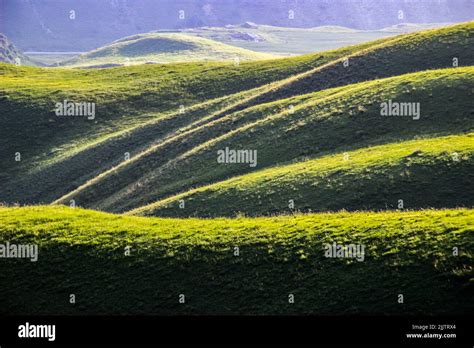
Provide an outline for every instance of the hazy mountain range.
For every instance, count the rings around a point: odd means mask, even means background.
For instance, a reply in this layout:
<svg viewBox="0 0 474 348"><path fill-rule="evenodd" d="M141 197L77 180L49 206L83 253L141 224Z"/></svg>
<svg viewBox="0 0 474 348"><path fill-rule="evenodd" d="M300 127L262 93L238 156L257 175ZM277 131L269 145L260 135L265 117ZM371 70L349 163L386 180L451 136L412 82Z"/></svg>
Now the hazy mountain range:
<svg viewBox="0 0 474 348"><path fill-rule="evenodd" d="M415 1L397 0L132 0L88 0L59 2L52 0L0 0L0 32L4 33L23 50L76 51L87 51L128 35L159 29L171 29L207 26L222 26L250 21L275 26L307 28L325 25L338 25L358 29L378 29L406 22L415 23L454 23L474 19L474 2L470 0L419 0Z"/></svg>

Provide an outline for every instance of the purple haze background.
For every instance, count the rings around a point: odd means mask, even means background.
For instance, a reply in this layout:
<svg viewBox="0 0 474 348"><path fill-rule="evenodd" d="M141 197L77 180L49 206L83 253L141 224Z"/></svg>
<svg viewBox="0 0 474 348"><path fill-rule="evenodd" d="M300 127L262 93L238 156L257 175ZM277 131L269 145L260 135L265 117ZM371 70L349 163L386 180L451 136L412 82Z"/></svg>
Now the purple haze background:
<svg viewBox="0 0 474 348"><path fill-rule="evenodd" d="M80 51L89 50L125 36L160 29L185 28L203 26L221 26L251 21L260 24L293 27L314 27L324 25L338 25L358 29L379 29L404 22L415 23L452 23L472 20L474 16L474 0L0 0L0 32L4 33L18 46L23 50L56 51ZM76 19L71 20L68 13L73 9L76 13ZM186 18L181 21L178 16L180 10L184 10ZM400 20L397 15L400 10L404 12L404 19ZM294 11L294 19L289 19L288 11Z"/></svg>

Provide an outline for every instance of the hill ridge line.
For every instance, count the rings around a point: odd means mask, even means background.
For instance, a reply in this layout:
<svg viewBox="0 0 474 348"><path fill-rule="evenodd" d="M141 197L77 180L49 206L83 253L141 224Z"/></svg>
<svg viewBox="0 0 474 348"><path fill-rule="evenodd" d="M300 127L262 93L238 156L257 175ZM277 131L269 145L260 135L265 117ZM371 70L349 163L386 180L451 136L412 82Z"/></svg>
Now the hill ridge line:
<svg viewBox="0 0 474 348"><path fill-rule="evenodd" d="M360 55L360 53L370 52L372 48L377 49L384 46L386 44L398 41L412 34L405 34L392 38L391 38L384 42L368 48L362 49L349 55L340 58L304 72L291 76L287 78L258 87L257 87L252 90L257 90L262 89L262 91L248 97L226 107L222 110L217 111L207 118L225 116L226 111L232 113L245 110L252 107L260 104L246 106L245 103L249 102L261 96L275 91L284 86L289 85L294 82L318 71L342 62L346 59L355 56ZM149 152L149 149L148 149L134 156L129 160L118 165L102 173L95 177L96 178L102 177L102 175L108 173L107 175L111 173L115 170L140 158ZM55 200L50 204L56 204L60 201L68 198L69 194L77 193L79 189L87 187L85 182L75 190ZM243 109L233 110L243 105ZM261 103L266 105L267 102ZM89 180L89 181L94 180L94 178ZM236 94L231 94L231 96Z"/></svg>
<svg viewBox="0 0 474 348"><path fill-rule="evenodd" d="M282 112L270 115L263 119L259 119L251 123L243 125L237 129L231 131L203 142L178 156L174 157L166 162L145 173L140 177L129 183L105 198L99 201L98 207L110 208L110 203L122 199L124 195L129 194L134 190L143 186L154 180L166 170L182 160L192 156L196 152L203 150L217 142L233 135L239 132L244 132L247 128L252 127L259 123L265 123L268 119L277 118L282 116L286 116L284 111ZM361 82L358 90L365 90L368 85L380 84L383 80L397 80L410 75L416 76L427 73L424 71L396 76L383 79ZM316 101L310 100L301 104L300 108L304 108L309 105L316 104L325 99L337 98L339 96L335 93ZM342 90L340 95L346 95L349 93L355 93L355 88L350 86L336 87L335 90ZM472 71L473 67L462 67L460 71ZM438 69L446 74L451 68ZM328 90L324 90L315 93L327 93ZM224 179L213 180L213 182L224 180ZM291 163L291 160L287 160L286 163ZM273 166L268 164L267 168Z"/></svg>
<svg viewBox="0 0 474 348"><path fill-rule="evenodd" d="M218 122L226 116L224 116L185 132L172 137L158 144L154 145L134 156L127 161L122 162L116 166L100 174L74 190L52 202L51 204L57 204L82 190L83 189L97 183L95 179L101 179L109 175L112 175L117 170L123 167L131 164L144 156L153 152L160 147L177 140L206 127L210 125ZM221 135L210 139L198 145L191 150L187 151L179 156L170 160L158 168L155 172L160 169L168 167L169 165L186 157L195 152L200 150L208 145L216 142L231 136L234 134L247 129L255 125L263 122L269 119L276 118L288 113L288 111L282 111L280 113L269 115L262 119L257 120ZM262 104L257 104L241 110L235 111L234 113L242 112L248 109L260 106ZM297 110L304 107L307 103L295 106L295 110ZM321 99L320 101L335 96L332 94ZM348 91L342 91L335 94L344 94ZM335 87L334 89L344 88L345 86L340 87ZM262 103L265 104L269 104L274 102ZM293 98L291 97L282 100ZM319 91L315 93L322 92L323 91Z"/></svg>
<svg viewBox="0 0 474 348"><path fill-rule="evenodd" d="M152 174L160 173L165 169L199 151L204 149L210 145L244 131L254 126L272 119L283 117L288 113L287 109L280 112L271 114L265 117L243 125L218 136L213 137L169 160L138 180L128 184L122 189L111 195L108 199L118 196L128 188L136 186L138 182L142 183L147 182ZM223 121L225 117L214 120L199 127L177 135L155 145L138 154L127 161L122 162L118 165L104 172L88 181L74 190L64 195L50 204L59 204L63 201L91 186L96 184L110 175L115 175L117 170L132 164L144 156L152 153L164 146L174 142L202 129ZM367 88L367 85L377 84L385 80L389 81L398 79L402 76L418 75L427 71L421 71L374 80L365 81L349 85L336 87L311 93L304 94L299 96L322 93L322 95L332 90L336 91L318 100L317 103L329 99L335 98L340 95L344 95L348 93L353 93L355 88L359 90ZM313 99L295 106L295 110L299 110L315 103ZM256 108L262 105L275 103L269 102L251 106L248 109ZM446 68L433 70L442 72L454 68ZM282 101L298 97L290 97L279 100ZM460 67L459 69L470 69L473 67ZM246 109L234 112L237 113L244 112Z"/></svg>
<svg viewBox="0 0 474 348"><path fill-rule="evenodd" d="M269 173L274 170L283 171L286 169L294 168L302 165L306 162L316 162L338 158L338 156L346 152L340 150L321 156L317 156L310 158L306 161L302 161L295 163L284 163L277 165L260 169L252 172L235 175L229 178L217 181L168 196L151 203L123 212L123 214L129 215L133 215L148 211L155 207L160 207L184 197L188 197L195 193L204 192L211 188L244 179L245 177L250 178ZM396 149L398 145L410 146L419 144L424 145L444 141L450 139L458 140L459 139L469 139L474 145L474 131L466 134L454 134L443 136L432 136L421 139L414 139L402 141L396 141L369 147L364 147L347 152L350 158L354 158L351 154L370 152L372 151L376 152L383 148Z"/></svg>

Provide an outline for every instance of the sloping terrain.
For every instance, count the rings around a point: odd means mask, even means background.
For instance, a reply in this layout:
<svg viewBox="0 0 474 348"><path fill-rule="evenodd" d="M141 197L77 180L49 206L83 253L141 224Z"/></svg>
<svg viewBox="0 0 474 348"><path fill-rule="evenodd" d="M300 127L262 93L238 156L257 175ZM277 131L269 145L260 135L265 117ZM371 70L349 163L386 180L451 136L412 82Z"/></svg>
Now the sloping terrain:
<svg viewBox="0 0 474 348"><path fill-rule="evenodd" d="M154 34L177 34L209 39L224 44L256 52L265 53L280 57L284 57L333 50L343 47L380 39L397 35L429 29L438 28L449 25L449 23L435 23L425 24L403 23L382 29L372 30L357 30L339 26L322 26L311 28L277 27L246 22L239 25L228 25L221 27L205 27L174 29L164 29L152 31L148 34L139 34L131 37L144 36ZM34 60L48 66L57 66L69 60L74 59L73 64L81 64L75 52L67 54L54 52L27 52ZM94 65L94 67L108 67L119 66L123 64L131 64L132 60L127 60L126 57L116 55L114 60L109 51L107 60L115 62L101 65ZM193 58L190 54L183 57L175 56L174 58L180 60ZM208 53L197 56L199 60L210 57ZM167 63L173 55L168 53L164 57ZM150 61L143 60L144 63L154 61L152 56ZM213 58L217 56L220 52L214 52ZM87 60L93 59L88 56ZM100 46L105 45L101 42Z"/></svg>
<svg viewBox="0 0 474 348"><path fill-rule="evenodd" d="M472 222L474 215L472 210L453 210L405 212L316 214L272 218L199 220L128 217L63 207L24 207L20 208L0 208L0 242L11 241L38 244L38 261L33 263L26 259L3 259L0 284L6 284L0 293L1 314L301 314L333 315L338 314L472 314ZM325 243L364 245L363 259L325 258ZM76 304L69 304L69 294L76 294ZM400 293L404 298L404 304L398 302ZM184 295L185 303L180 304L180 295ZM289 302L290 295L294 295L294 303ZM453 253L455 247L460 254Z"/></svg>
<svg viewBox="0 0 474 348"><path fill-rule="evenodd" d="M105 46L84 54L62 63L62 65L78 67L98 67L110 65L123 65L153 63L190 62L199 61L242 61L274 58L271 54L260 53L229 45L208 39L177 33L148 33L146 34L140 34L124 38L113 42Z"/></svg>
<svg viewBox="0 0 474 348"><path fill-rule="evenodd" d="M39 246L38 262L9 258L1 259L0 285L0 311L12 314L460 314L473 313L473 221L474 79L474 23L465 23L326 52L290 58L240 63L218 62L147 64L107 69L33 68L0 63L0 203L47 206L0 207L0 243L29 243ZM94 118L55 116L54 105L65 100L96 103ZM326 257L325 244L364 247L361 257ZM219 161L223 149L255 154L254 161ZM105 55L147 54L148 45L137 45L130 51L107 51ZM141 37L115 43L122 49ZM77 297L76 305L68 303L70 293ZM108 212L85 210L79 206Z"/></svg>
<svg viewBox="0 0 474 348"><path fill-rule="evenodd" d="M163 216L194 216L205 217L246 215L251 216L259 216L272 214L290 214L298 212L352 210L374 210L397 209L401 201L401 208L414 209L433 207L472 206L472 192L468 188L474 180L474 133L462 136L455 136L409 141L366 148L264 170L186 192L135 210L131 214ZM181 200L185 205L180 207Z"/></svg>
<svg viewBox="0 0 474 348"><path fill-rule="evenodd" d="M9 63L19 65L36 65L31 59L26 56L10 41L6 35L0 33L0 62Z"/></svg>
<svg viewBox="0 0 474 348"><path fill-rule="evenodd" d="M29 160L19 163L3 162L4 187L0 187L4 202L52 202L102 173L119 165L121 170L134 164L145 155L157 153L154 145L169 141L165 147L173 150L160 157L159 162L183 155L197 145L205 143L239 127L266 117L276 110L285 110L299 102L295 100L265 110L263 105L260 114L254 112L253 106L301 94L402 73L452 66L455 53L461 66L473 64L474 58L470 48L473 42L473 23L468 23L445 28L412 34L323 53L271 61L244 63L240 65L213 63L166 65L151 65L83 72L65 69L33 70L17 70L4 67L5 95L3 102L5 123L17 130L14 141L10 140L11 133L4 135L4 158L10 159L16 151L27 152ZM95 121L59 119L51 114L51 103L63 97L97 100L98 115ZM131 177L123 177L119 180L129 186L156 166L151 162L143 166ZM198 140L194 137L185 145L181 139L187 139L187 130L199 135ZM186 106L186 110L200 110L197 114L188 112L178 113L180 105ZM303 155L318 155L319 149L307 149ZM128 164L123 163L125 153L130 153L132 161ZM161 197L157 196L143 201L144 205ZM164 115L167 120L163 128L160 120ZM356 106L347 108L351 112L358 112ZM19 83L28 84L30 88L21 88ZM117 191L125 186L117 182ZM155 133L154 129L166 130L170 131ZM36 135L26 133L34 128ZM84 206L92 202L83 199ZM237 111L248 109L243 115ZM235 117L241 120L234 124ZM36 124L27 128L25 124ZM348 58L349 66L344 64Z"/></svg>
<svg viewBox="0 0 474 348"><path fill-rule="evenodd" d="M341 152L372 145L407 140L415 137L457 133L472 130L473 125L471 97L474 80L474 68L453 68L405 75L347 86L258 106L230 115L172 138L121 164L104 173L57 201L66 204L73 198L78 205L107 211L120 212L137 208L141 205L194 188L260 169L305 158L323 155L335 151ZM421 116L416 120L411 117L381 117L379 104L389 100L420 103ZM226 148L258 151L257 165L253 167L248 164L218 164L217 152ZM215 137L209 138L210 131ZM448 104L445 100L454 101ZM293 112L289 111L293 104Z"/></svg>
<svg viewBox="0 0 474 348"><path fill-rule="evenodd" d="M206 118L209 113L216 112L215 118L225 113L229 106L235 107L255 94L259 94L273 87L271 83L322 65L373 44L369 43L324 53L271 61L243 63L237 66L232 63L200 63L134 66L117 69L78 70L74 69L37 69L0 64L1 79L0 96L0 115L3 126L0 130L0 165L4 188L0 188L1 200L9 202L48 202L49 198L41 196L51 191L46 182L38 181L38 175L51 180L58 189L58 181L50 173L63 173L53 168L43 175L36 172L48 164L62 162L62 168L73 168L67 180L73 183L80 176L90 177L96 173L95 165L99 164L108 169L114 162L108 163L111 156L115 162L123 160L125 152L134 153L140 146L160 140L152 137L134 137L134 129L152 124L160 118L174 115L181 119L176 125L182 127L193 110L199 109L201 117ZM92 120L74 117L57 117L54 112L54 105L65 100L76 102L96 103L96 117ZM107 152L107 158L103 158L96 148L103 146L108 147L107 140L121 138L125 131L130 131L132 139L117 152ZM21 189L26 185L45 189L39 194ZM13 157L18 152L27 155L26 159L12 164ZM93 160L94 168L83 164L84 156ZM15 186L13 195L4 191ZM215 110L215 102L222 106L219 112ZM80 171L76 170L75 164L81 166ZM196 120L194 116L188 127ZM234 100L230 105L226 100ZM17 185L16 180L24 180Z"/></svg>

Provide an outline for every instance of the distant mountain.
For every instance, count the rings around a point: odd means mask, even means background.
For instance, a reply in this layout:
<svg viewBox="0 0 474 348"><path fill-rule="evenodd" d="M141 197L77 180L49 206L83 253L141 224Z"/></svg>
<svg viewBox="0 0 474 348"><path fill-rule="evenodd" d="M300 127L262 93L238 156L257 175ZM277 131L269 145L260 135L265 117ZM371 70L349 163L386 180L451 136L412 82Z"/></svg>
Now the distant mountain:
<svg viewBox="0 0 474 348"><path fill-rule="evenodd" d="M40 0L0 0L0 31L6 34L21 48L26 51L88 51L125 36L161 29L175 29L208 26L221 27L246 23L251 26L255 23L284 27L310 28L321 26L339 26L367 30L384 28L406 22L419 23L450 22L454 23L474 19L474 2L470 0L445 1L431 0L408 1L402 0L235 0L231 1L213 0L87 0L76 1Z"/></svg>
<svg viewBox="0 0 474 348"><path fill-rule="evenodd" d="M380 32L401 33L405 33L415 31L431 29L437 28L450 25L450 23L433 23L425 24L405 23L402 23L381 29Z"/></svg>
<svg viewBox="0 0 474 348"><path fill-rule="evenodd" d="M230 45L244 48L252 51L268 53L280 56L287 56L325 51L384 38L400 34L447 26L443 23L422 24L408 23L402 23L382 29L372 30L358 30L340 26L322 26L310 28L294 28L273 26L249 22L235 25L227 25L223 27L205 27L181 29L168 29L155 32L182 33L210 39Z"/></svg>
<svg viewBox="0 0 474 348"><path fill-rule="evenodd" d="M357 30L341 26L333 25L334 26L330 26L326 25L328 26L322 26L311 28L310 29L311 31L328 32L345 32L343 33L357 32Z"/></svg>
<svg viewBox="0 0 474 348"><path fill-rule="evenodd" d="M4 34L0 33L0 62L4 62L9 63L20 65L32 65L30 60L26 57L23 54Z"/></svg>

